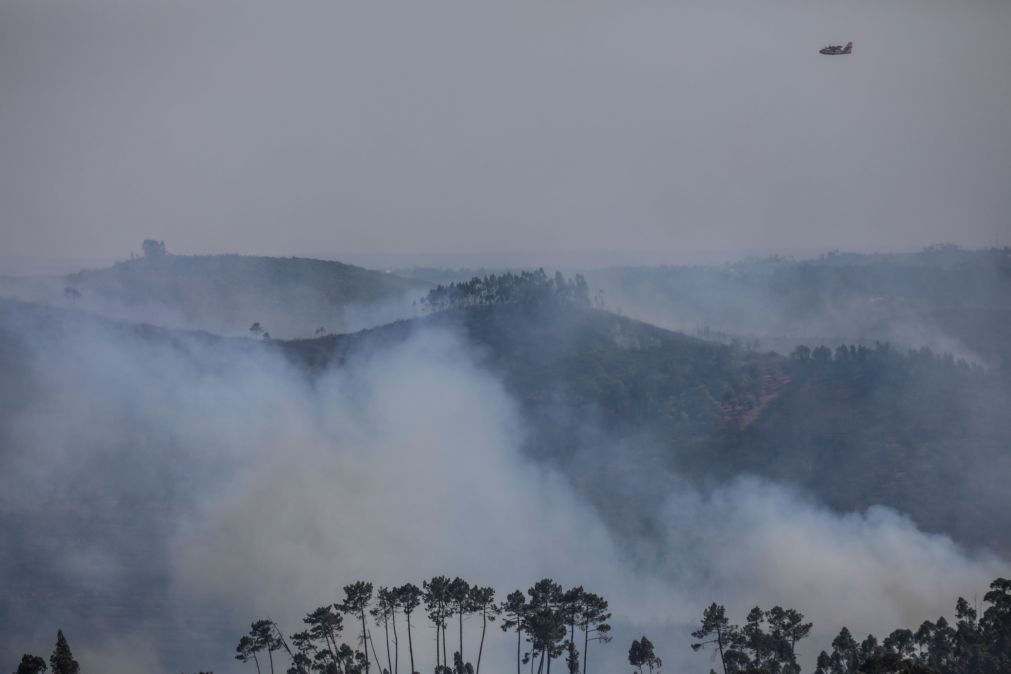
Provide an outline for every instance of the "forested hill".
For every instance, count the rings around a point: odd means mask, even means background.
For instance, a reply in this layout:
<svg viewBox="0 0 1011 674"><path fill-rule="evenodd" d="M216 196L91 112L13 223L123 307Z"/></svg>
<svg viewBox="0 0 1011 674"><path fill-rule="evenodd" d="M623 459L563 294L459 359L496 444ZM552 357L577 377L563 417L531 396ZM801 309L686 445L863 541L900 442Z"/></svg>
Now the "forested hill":
<svg viewBox="0 0 1011 674"><path fill-rule="evenodd" d="M360 333L286 342L282 347L295 358L315 369L344 361L358 353L408 337L423 328L443 328L463 336L473 345L483 364L504 380L508 389L531 416L544 418L543 433L570 425L625 434L661 424L666 433L693 443L708 438L725 425L730 415L751 410L782 376L785 360L778 355L750 353L676 333L600 310L580 307L514 304L455 308L411 321L404 321ZM570 452L578 447L585 431L552 439L552 452Z"/></svg>
<svg viewBox="0 0 1011 674"><path fill-rule="evenodd" d="M799 486L841 511L858 511L877 504L895 507L929 531L949 533L961 542L1011 553L1011 497L997 478L1011 470L1011 436L1004 415L1011 406L1011 384L1002 370L988 370L924 350L911 352L886 346L800 349L791 356L754 352L699 340L599 310L575 305L502 304L452 308L415 321L405 321L353 335L287 342L280 347L314 370L409 336L422 326L442 326L466 336L520 404L531 431L527 449L538 458L562 466L605 511L626 512L608 499L623 490L597 488L613 479L601 465L618 462L632 483L660 466L699 485L721 482L747 472ZM649 513L636 513L648 527Z"/></svg>
<svg viewBox="0 0 1011 674"><path fill-rule="evenodd" d="M792 356L754 352L688 337L574 302L478 302L356 333L301 340L226 340L157 329L108 324L156 345L178 349L198 340L214 343L217 354L236 349L277 351L314 373L407 339L426 326L447 329L464 338L485 368L500 377L519 405L529 431L527 449L536 459L560 466L605 513L627 513L630 504L615 501L660 472L685 477L700 485L723 483L745 472L800 486L841 511L857 511L876 504L894 507L928 530L947 533L961 541L1011 554L1011 495L998 478L1011 470L1011 436L1005 414L1011 407L1011 383L1005 370L986 370L944 355L886 347L797 350ZM7 302L3 314L8 325L22 332L30 324L35 350L53 334L74 334L94 319L78 313ZM3 338L7 400L14 405L32 385L20 354L28 345ZM650 525L649 507L634 512L645 528Z"/></svg>
<svg viewBox="0 0 1011 674"><path fill-rule="evenodd" d="M228 255L174 256L154 247L143 256L120 262L106 269L83 271L64 277L64 301L114 318L230 334L243 334L256 322L275 337L308 336L317 331L346 332L383 323L410 314L411 303L428 288L428 284L334 261L311 259Z"/></svg>

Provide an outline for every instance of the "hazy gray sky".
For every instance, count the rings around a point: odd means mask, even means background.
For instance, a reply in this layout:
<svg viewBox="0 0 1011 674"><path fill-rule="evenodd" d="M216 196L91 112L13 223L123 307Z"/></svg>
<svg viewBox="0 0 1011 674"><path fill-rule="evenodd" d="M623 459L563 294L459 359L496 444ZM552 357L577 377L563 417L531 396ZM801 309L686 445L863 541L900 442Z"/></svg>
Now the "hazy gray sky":
<svg viewBox="0 0 1011 674"><path fill-rule="evenodd" d="M146 237L163 238L174 252L415 254L482 251L661 256L691 248L755 247L913 248L939 240L979 246L1011 240L1011 5L1007 0L711 0L595 2L591 0L324 2L285 3L1 0L0 5L0 255L122 256ZM856 42L851 57L821 57L820 46Z"/></svg>

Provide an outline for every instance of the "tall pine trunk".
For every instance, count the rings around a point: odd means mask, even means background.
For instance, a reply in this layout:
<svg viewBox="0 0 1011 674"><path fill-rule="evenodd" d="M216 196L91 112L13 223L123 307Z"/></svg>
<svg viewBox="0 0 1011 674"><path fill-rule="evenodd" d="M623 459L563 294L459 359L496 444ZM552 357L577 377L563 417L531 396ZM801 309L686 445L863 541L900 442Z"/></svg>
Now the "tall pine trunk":
<svg viewBox="0 0 1011 674"><path fill-rule="evenodd" d="M370 664L368 651L369 647L365 618L365 611L363 607L360 614L361 618L363 642L363 649L365 656L365 666L366 674L369 674L370 668Z"/></svg>
<svg viewBox="0 0 1011 674"><path fill-rule="evenodd" d="M374 640L371 636L371 632L368 635L368 642L371 646L374 660L376 662L376 666L380 668L380 674L382 669L380 663L381 661L376 651L375 652Z"/></svg>
<svg viewBox="0 0 1011 674"><path fill-rule="evenodd" d="M717 626L717 640L721 661L722 667L725 674L727 674L726 666L723 648L722 639L722 630Z"/></svg>
<svg viewBox="0 0 1011 674"><path fill-rule="evenodd" d="M483 649L483 644L485 637L487 618L487 613L486 609L482 609L482 629L476 670L475 674L480 674L480 668Z"/></svg>
<svg viewBox="0 0 1011 674"><path fill-rule="evenodd" d="M582 674L586 674L586 667L588 652L588 644L589 624L588 622L583 626L584 630L584 650L582 655L583 659L583 663Z"/></svg>
<svg viewBox="0 0 1011 674"><path fill-rule="evenodd" d="M521 629L521 625L519 620L517 617L517 674L521 674L521 636L522 632Z"/></svg>
<svg viewBox="0 0 1011 674"><path fill-rule="evenodd" d="M395 609L392 615L392 619L394 638L394 669L393 674L399 674L399 641L396 626L396 611Z"/></svg>
<svg viewBox="0 0 1011 674"><path fill-rule="evenodd" d="M407 613L407 624L409 643L409 650L411 669L411 674L415 674L415 669L413 655L413 645L411 632L410 617L410 613Z"/></svg>
<svg viewBox="0 0 1011 674"><path fill-rule="evenodd" d="M324 634L329 652L331 656L331 660L337 668L340 666L336 654L337 649L336 642L336 636L332 634L328 629ZM331 647L331 639L333 642L333 647Z"/></svg>
<svg viewBox="0 0 1011 674"><path fill-rule="evenodd" d="M393 666L391 658L390 644L389 635L389 623L388 619L384 614L384 629L385 633L386 645L388 664L387 674L393 674Z"/></svg>
<svg viewBox="0 0 1011 674"><path fill-rule="evenodd" d="M442 645L443 667L448 670L448 652L446 642L446 629L447 625L443 624L442 629Z"/></svg>

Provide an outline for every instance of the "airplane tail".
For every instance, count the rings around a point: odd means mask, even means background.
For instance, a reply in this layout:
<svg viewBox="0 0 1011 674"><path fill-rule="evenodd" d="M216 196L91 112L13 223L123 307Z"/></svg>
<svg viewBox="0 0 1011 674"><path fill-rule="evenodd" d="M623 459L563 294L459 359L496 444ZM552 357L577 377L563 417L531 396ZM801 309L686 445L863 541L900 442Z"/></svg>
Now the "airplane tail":
<svg viewBox="0 0 1011 674"><path fill-rule="evenodd" d="M844 54L852 54L853 46L853 41L849 41L845 47L842 52Z"/></svg>

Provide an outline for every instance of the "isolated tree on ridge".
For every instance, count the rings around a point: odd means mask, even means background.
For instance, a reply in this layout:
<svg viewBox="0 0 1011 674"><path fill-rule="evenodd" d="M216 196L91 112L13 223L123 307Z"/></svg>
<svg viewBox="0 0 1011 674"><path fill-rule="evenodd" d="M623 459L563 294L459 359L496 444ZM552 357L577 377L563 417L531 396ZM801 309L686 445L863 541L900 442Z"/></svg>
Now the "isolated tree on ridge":
<svg viewBox="0 0 1011 674"><path fill-rule="evenodd" d="M80 668L79 663L74 659L69 646L61 630L58 630L57 641L54 649L50 657L50 666L53 674L79 674Z"/></svg>

